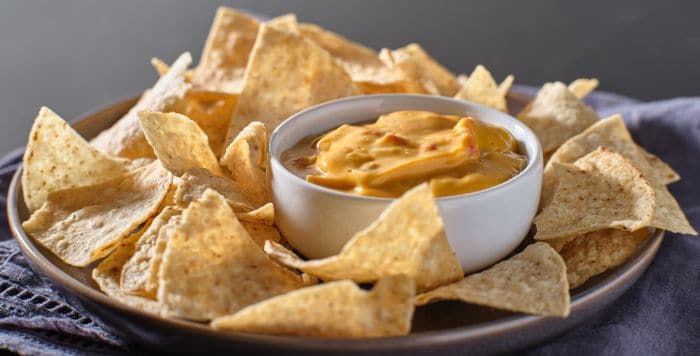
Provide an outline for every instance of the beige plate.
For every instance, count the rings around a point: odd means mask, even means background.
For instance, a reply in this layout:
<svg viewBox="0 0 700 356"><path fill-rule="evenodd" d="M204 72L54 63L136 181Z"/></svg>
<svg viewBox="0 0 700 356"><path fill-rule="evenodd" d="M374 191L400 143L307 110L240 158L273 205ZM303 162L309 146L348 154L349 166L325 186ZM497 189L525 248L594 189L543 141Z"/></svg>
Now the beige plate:
<svg viewBox="0 0 700 356"><path fill-rule="evenodd" d="M663 231L656 231L626 264L594 278L572 292L571 315L565 319L523 315L454 302L445 302L417 308L412 332L410 336L357 341L347 340L332 340L216 332L205 325L186 321L166 319L150 315L122 304L101 293L90 277L89 270L68 266L30 239L20 225L28 216L22 197L20 182L21 168L15 175L8 191L7 210L11 229L22 250L36 271L52 280L71 302L82 305L105 327L133 342L167 353L237 352L287 352L324 355L361 354L459 354L468 353L491 354L517 350L542 342L571 328L599 312L618 298L640 277L654 257L662 241ZM136 101L132 98L102 109L76 122L74 127L86 137L92 137L124 114ZM512 97L514 106L526 102L528 98Z"/></svg>

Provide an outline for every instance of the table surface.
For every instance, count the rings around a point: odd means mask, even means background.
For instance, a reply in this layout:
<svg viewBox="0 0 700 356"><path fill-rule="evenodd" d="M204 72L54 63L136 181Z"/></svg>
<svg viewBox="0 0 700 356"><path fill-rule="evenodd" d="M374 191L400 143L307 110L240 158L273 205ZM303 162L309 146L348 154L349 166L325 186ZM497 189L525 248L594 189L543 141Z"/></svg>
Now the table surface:
<svg viewBox="0 0 700 356"><path fill-rule="evenodd" d="M512 71L518 83L538 85L551 80L569 81L579 76L595 76L601 79L601 89L644 99L698 95L700 91L700 67L697 63L700 53L700 29L695 18L700 11L700 1L660 1L649 0L605 2L605 8L595 7L588 2L530 1L443 1L437 2L413 0L386 2L367 0L340 1L308 0L287 1L261 0L236 1L212 0L188 1L158 0L143 1L33 0L6 0L0 4L0 155L24 143L33 119L40 106L46 105L68 119L147 88L157 78L148 60L154 55L171 62L182 51L190 50L197 59L216 7L223 4L274 16L294 11L302 21L314 22L375 48L401 46L413 41L423 44L431 53L454 72L469 72L478 63L486 64L499 79Z"/></svg>

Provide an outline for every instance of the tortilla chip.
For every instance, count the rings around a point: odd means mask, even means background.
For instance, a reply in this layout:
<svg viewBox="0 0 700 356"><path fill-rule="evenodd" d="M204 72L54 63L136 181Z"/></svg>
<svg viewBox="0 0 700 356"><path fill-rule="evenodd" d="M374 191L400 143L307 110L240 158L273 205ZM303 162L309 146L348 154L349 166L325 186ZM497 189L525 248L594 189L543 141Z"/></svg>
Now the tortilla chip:
<svg viewBox="0 0 700 356"><path fill-rule="evenodd" d="M154 158L155 154L148 143L139 123L138 114L143 110L156 111L164 111L183 97L191 86L185 81L185 75L187 68L191 62L191 55L186 51L174 62L168 73L161 77L151 89L145 92L135 106L130 109L128 113L108 129L103 131L90 142L93 146L112 155L133 159L144 157Z"/></svg>
<svg viewBox="0 0 700 356"><path fill-rule="evenodd" d="M352 95L357 92L349 76L333 59L326 51L301 37L292 33L264 25L261 29L259 37L253 50L236 112L231 120L227 136L227 142L231 142L245 126L255 120L260 121L271 131L292 114L314 105L327 101Z"/></svg>
<svg viewBox="0 0 700 356"><path fill-rule="evenodd" d="M601 146L607 147L621 154L633 162L640 169L653 185L662 185L671 183L679 179L678 174L661 160L645 151L634 142L620 115L614 115L597 122L578 135L571 138L555 151L545 167L544 171L541 206L545 206L550 201L556 187L557 182L553 167L553 163L572 163Z"/></svg>
<svg viewBox="0 0 700 356"><path fill-rule="evenodd" d="M141 228L144 230L140 237L135 244L135 250L131 258L123 265L120 282L122 291L127 294L142 296L151 299L155 299L155 294L157 290L157 283L151 283L151 277L152 273L154 256L157 252L157 242L159 234L162 228L172 220L172 218L180 215L181 211L173 207L166 207L145 227Z"/></svg>
<svg viewBox="0 0 700 356"><path fill-rule="evenodd" d="M546 84L541 88L533 102L518 114L518 118L531 128L540 140L544 153L548 153L554 150L570 138L581 132L594 123L599 119L597 115L591 108L584 104L561 82Z"/></svg>
<svg viewBox="0 0 700 356"><path fill-rule="evenodd" d="M567 276L570 289L576 288L592 277L620 265L629 259L648 236L648 229L642 229L632 233L625 231L613 229L607 229L599 231L592 232L576 237L561 248L560 253L567 267Z"/></svg>
<svg viewBox="0 0 700 356"><path fill-rule="evenodd" d="M420 82L427 92L434 95L454 96L460 88L457 80L453 74L441 65L434 59L418 44L413 43L403 47L392 51L388 50L383 50L380 54L380 58L385 64L391 68L397 68L403 72L406 76Z"/></svg>
<svg viewBox="0 0 700 356"><path fill-rule="evenodd" d="M304 23L299 24L299 30L302 36L329 52L338 63L345 69L359 89L365 94L388 93L428 93L418 81L407 77L400 69L387 66L378 56L376 51L360 44L349 40L336 33L326 30L314 24Z"/></svg>
<svg viewBox="0 0 700 356"><path fill-rule="evenodd" d="M102 261L92 272L92 278L98 285L103 292L109 296L129 306L148 312L160 315L164 312L163 307L157 301L138 296L129 295L123 292L120 287L120 278L124 264L134 255L136 241L140 238L141 234L137 233L122 241L117 247L114 252Z"/></svg>
<svg viewBox="0 0 700 356"><path fill-rule="evenodd" d="M583 98L595 90L599 84L598 79L594 78L579 78L569 84L568 88L577 98L581 99Z"/></svg>
<svg viewBox="0 0 700 356"><path fill-rule="evenodd" d="M209 145L217 158L223 154L226 132L231 118L237 106L238 100L238 96L234 94L199 90L190 90L185 95L184 99L174 106L169 110L175 112L185 115L197 124L207 136Z"/></svg>
<svg viewBox="0 0 700 356"><path fill-rule="evenodd" d="M222 171L214 154L209 146L207 137L197 124L185 116L177 113L166 113L145 111L140 113L140 121L145 135L163 166L177 176L181 176L186 170L197 168L205 168L216 174L222 174Z"/></svg>
<svg viewBox="0 0 700 356"><path fill-rule="evenodd" d="M536 243L526 247L524 251L482 272L470 275L455 283L418 295L415 300L417 305L422 305L441 300L456 300L513 311L539 315L564 317L568 316L570 309L570 298L565 265L560 255L545 243Z"/></svg>
<svg viewBox="0 0 700 356"><path fill-rule="evenodd" d="M678 203L672 195L664 185L653 185L656 201L653 220L649 226L676 233L691 235L698 235L697 231L691 226Z"/></svg>
<svg viewBox="0 0 700 356"><path fill-rule="evenodd" d="M48 108L42 106L35 120L29 137L29 141L23 158L22 187L25 203L29 211L33 212L44 204L50 192L64 189L96 184L127 173L128 169L128 162L110 157L90 146L69 124Z"/></svg>
<svg viewBox="0 0 700 356"><path fill-rule="evenodd" d="M191 202L200 198L207 189L213 189L224 197L235 213L249 212L255 209L252 203L248 202L238 184L228 178L216 176L206 169L202 168L197 168L186 171L182 176L180 183L177 188L174 198L175 203L181 207L187 207Z"/></svg>
<svg viewBox="0 0 700 356"><path fill-rule="evenodd" d="M23 223L24 231L68 264L75 266L85 266L109 254L124 238L156 212L167 193L173 177L158 163L154 163L149 166L120 177L98 184L56 191L49 194L47 201L40 209L33 213L29 219Z"/></svg>
<svg viewBox="0 0 700 356"><path fill-rule="evenodd" d="M600 148L577 161L575 165L554 163L554 167L559 183L552 200L534 220L537 230L535 239L546 240L575 235L610 228L614 228L631 231L650 226L654 217L655 203L655 193L649 181L645 179L641 171L630 161L619 154L604 148Z"/></svg>
<svg viewBox="0 0 700 356"><path fill-rule="evenodd" d="M364 291L350 281L338 281L305 288L252 305L235 314L215 319L211 324L214 329L229 331L312 337L343 338L358 338L383 337L407 335L410 331L411 323L414 307L412 302L415 287L413 281L407 276L400 275L381 278L371 291Z"/></svg>
<svg viewBox="0 0 700 356"><path fill-rule="evenodd" d="M241 224L249 234L251 239L262 249L265 245L266 241L271 241L276 243L281 241L282 238L279 232L275 227L271 225L247 221L239 220Z"/></svg>
<svg viewBox="0 0 700 356"><path fill-rule="evenodd" d="M422 184L406 193L387 208L375 222L351 238L337 255L323 259L307 261L297 259L281 258L279 262L325 280L351 279L357 283L372 282L386 276L397 274L405 274L413 278L419 291L429 290L441 285L447 284L462 278L463 274L461 266L449 244L431 190L427 184ZM275 257L280 256L273 251L283 247L268 244L265 251Z"/></svg>
<svg viewBox="0 0 700 356"><path fill-rule="evenodd" d="M159 271L159 284L157 299L167 307L169 315L194 320L207 320L234 313L246 306L301 287L303 282L297 275L273 262L265 254L253 241L222 196L212 190L207 190L199 200L192 202L182 215L180 223L175 226L167 244Z"/></svg>
<svg viewBox="0 0 700 356"><path fill-rule="evenodd" d="M170 70L170 65L161 59L156 57L151 57L151 64L157 72L160 77L164 75ZM192 70L187 70L184 74L185 82L190 83L191 82L193 73Z"/></svg>
<svg viewBox="0 0 700 356"><path fill-rule="evenodd" d="M495 109L504 112L508 112L506 97L514 79L512 75L507 76L499 87L490 73L483 65L478 65L466 82L454 98L472 101Z"/></svg>
<svg viewBox="0 0 700 356"><path fill-rule="evenodd" d="M271 200L270 173L270 168L269 155L267 149L268 142L267 131L264 125L259 122L252 122L241 131L227 148L223 156L220 161L220 164L228 169L232 178L241 188L248 201L252 202L256 206L260 206Z"/></svg>
<svg viewBox="0 0 700 356"><path fill-rule="evenodd" d="M463 73L460 73L456 78L458 82L460 87L463 87L466 83L468 79L469 78L467 74Z"/></svg>
<svg viewBox="0 0 700 356"><path fill-rule="evenodd" d="M219 7L217 11L204 47L199 65L194 71L192 80L196 87L208 90L231 93L240 93L247 64L249 60L249 56L256 40L260 24L258 20L251 16L227 7Z"/></svg>
<svg viewBox="0 0 700 356"><path fill-rule="evenodd" d="M274 205L271 203L267 203L262 206L254 210L242 213L237 213L237 218L242 222L247 222L261 224L270 226L274 224Z"/></svg>
<svg viewBox="0 0 700 356"><path fill-rule="evenodd" d="M297 20L297 18L295 14L290 13L276 17L271 19L265 23L268 27L269 26L273 27L279 30L290 32L295 34L299 34L299 30Z"/></svg>

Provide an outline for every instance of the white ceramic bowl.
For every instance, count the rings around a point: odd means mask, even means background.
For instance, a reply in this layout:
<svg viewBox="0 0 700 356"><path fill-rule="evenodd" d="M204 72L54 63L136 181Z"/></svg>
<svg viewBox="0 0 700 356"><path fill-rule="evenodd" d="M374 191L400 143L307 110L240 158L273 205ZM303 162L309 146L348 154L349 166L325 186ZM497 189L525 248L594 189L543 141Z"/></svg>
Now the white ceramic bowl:
<svg viewBox="0 0 700 356"><path fill-rule="evenodd" d="M469 115L483 121L496 124L508 130L516 139L529 159L525 169L513 178L499 185L477 192L437 198L437 203L451 245L466 272L476 271L492 264L503 258L517 247L529 230L538 206L542 178L543 162L541 146L533 132L518 120L506 114L471 102L444 97L404 94L387 94L352 97L315 106L292 116L276 129L270 139L270 146L273 200L277 225L290 244L308 258L321 258L336 254L352 236L375 220L393 199L353 195L312 184L295 175L283 166L280 159L281 155L304 137L325 132L347 123L357 123L375 119L380 115L401 110L422 110L445 114Z"/></svg>

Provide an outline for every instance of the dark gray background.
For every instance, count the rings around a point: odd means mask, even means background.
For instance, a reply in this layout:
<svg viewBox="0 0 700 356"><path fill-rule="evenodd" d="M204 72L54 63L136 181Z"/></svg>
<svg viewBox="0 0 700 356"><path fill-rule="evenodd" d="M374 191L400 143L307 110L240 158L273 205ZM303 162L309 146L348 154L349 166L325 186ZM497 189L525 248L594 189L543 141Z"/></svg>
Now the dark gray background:
<svg viewBox="0 0 700 356"><path fill-rule="evenodd" d="M375 48L401 46L413 41L421 43L431 54L455 72L469 72L478 62L487 65L499 79L511 72L516 75L516 83L537 84L552 80L568 81L580 76L594 76L601 79L601 89L649 100L677 96L700 95L700 1L517 1L374 1L370 0L336 1L322 0L276 1L269 0L233 1L218 0L176 1L0 0L0 154L24 143L33 118L41 105L48 106L67 119L147 88L157 78L148 61L153 55L171 62L179 52L190 50L197 59L216 7L225 4L273 16L294 11L302 21L314 22Z"/></svg>

